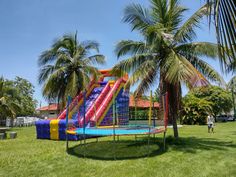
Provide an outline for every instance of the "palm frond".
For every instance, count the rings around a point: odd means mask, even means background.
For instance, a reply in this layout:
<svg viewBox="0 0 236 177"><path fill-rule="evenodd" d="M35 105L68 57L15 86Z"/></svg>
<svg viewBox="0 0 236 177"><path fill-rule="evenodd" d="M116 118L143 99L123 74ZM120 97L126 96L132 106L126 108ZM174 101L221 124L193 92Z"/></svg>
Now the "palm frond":
<svg viewBox="0 0 236 177"><path fill-rule="evenodd" d="M59 67L61 68L56 68L52 74L51 72L47 79L44 83L43 88L43 95L46 99L50 100L54 100L58 99L58 94L62 86L67 84L66 74L64 73L68 73L66 71L67 68L63 67Z"/></svg>
<svg viewBox="0 0 236 177"><path fill-rule="evenodd" d="M8 106L11 111L12 116L15 117L16 116L16 112L18 112L22 109L20 105L18 103L14 102L10 102L8 105Z"/></svg>
<svg viewBox="0 0 236 177"><path fill-rule="evenodd" d="M80 88L82 88L86 90L87 90L87 86L88 86L91 80L89 79L91 79L91 75L89 74L91 74L91 70L93 70L93 73L97 72L97 69L96 68L87 66L86 69L82 70L81 71L82 75L81 75L83 83L82 82L83 87ZM95 77L97 76L95 75L94 75Z"/></svg>
<svg viewBox="0 0 236 177"><path fill-rule="evenodd" d="M97 80L101 75L97 68L93 66L89 65L87 65L83 68L83 72L86 73L87 77L88 75L87 82L86 86L90 80L90 78L91 78L96 81L97 81Z"/></svg>
<svg viewBox="0 0 236 177"><path fill-rule="evenodd" d="M40 69L40 70L39 74L38 79L39 84L41 84L47 80L49 76L49 75L53 73L55 69L53 65L46 65L44 66Z"/></svg>
<svg viewBox="0 0 236 177"><path fill-rule="evenodd" d="M215 82L222 86L225 86L226 84L224 80L220 74L212 67L206 62L197 57L194 57L190 59L190 61L195 68L203 75L204 75L204 77L211 81Z"/></svg>
<svg viewBox="0 0 236 177"><path fill-rule="evenodd" d="M174 40L177 42L184 43L182 42L192 41L196 36L195 30L194 29L200 25L200 21L202 18L203 17L208 14L208 6L207 4L203 6L190 17L177 31L174 36Z"/></svg>
<svg viewBox="0 0 236 177"><path fill-rule="evenodd" d="M146 75L150 73L149 70L153 70L157 69L157 63L156 63L152 60L147 60L141 64L138 68L131 73L131 75L128 80L126 84L126 87L129 87L140 81L142 81L145 76L147 77Z"/></svg>
<svg viewBox="0 0 236 177"><path fill-rule="evenodd" d="M141 55L136 55L125 60L123 60L117 64L113 67L115 71L116 70L120 70L124 71L128 73L133 71L140 67L140 65L144 63L144 62L148 60L148 58L152 58L153 57L147 54L139 54Z"/></svg>
<svg viewBox="0 0 236 177"><path fill-rule="evenodd" d="M42 94L45 99L49 101L56 101L61 99L63 99L59 97L59 93L61 92L65 92L65 87L62 87L66 84L63 82L63 78L59 78L55 76L57 75L52 75L54 76L50 76L44 84L42 90ZM64 88L63 90L61 89Z"/></svg>
<svg viewBox="0 0 236 177"><path fill-rule="evenodd" d="M236 71L236 60L232 61L229 61L229 59L226 59L226 61L224 61L224 63L222 67L226 66L225 67L225 71L229 73L230 72L231 72L235 73Z"/></svg>
<svg viewBox="0 0 236 177"><path fill-rule="evenodd" d="M133 76L134 79L132 80L130 81L132 85L135 83L135 77L140 81L135 91L135 96L139 97L140 96L146 92L146 91L150 89L151 85L152 87L153 85L158 78L157 76L159 72L159 69L157 65L152 61L148 61L150 62L146 62L138 71L137 69L131 78L131 80ZM139 79L138 78L139 76Z"/></svg>
<svg viewBox="0 0 236 177"><path fill-rule="evenodd" d="M73 71L68 78L68 81L66 86L66 90L65 94L71 96L72 98L75 97L78 92L78 85L84 83L80 81L79 80L78 76L75 71Z"/></svg>
<svg viewBox="0 0 236 177"><path fill-rule="evenodd" d="M165 33L170 32L176 30L182 21L183 14L187 9L181 6L179 0L168 0L170 1L162 0L153 0L151 1L152 5L152 9L153 9L152 13L154 17L157 26L158 25L162 24L163 28L164 26L166 30Z"/></svg>
<svg viewBox="0 0 236 177"><path fill-rule="evenodd" d="M227 85L227 88L231 90L233 89L235 93L236 87L236 76L233 76L230 80Z"/></svg>
<svg viewBox="0 0 236 177"><path fill-rule="evenodd" d="M161 64L163 65L161 71L163 74L166 80L170 83L177 83L181 81L187 82L189 80L195 76L196 76L195 68L193 66L186 58L176 53L172 50L172 51L166 59L167 60L163 63Z"/></svg>
<svg viewBox="0 0 236 177"><path fill-rule="evenodd" d="M214 22L216 29L217 39L219 46L219 52L221 63L223 68L227 68L228 64L228 60L230 60L230 63L234 62L236 57L236 42L235 44L236 38L236 1L234 0L226 0L228 1L222 0L207 0L208 4L212 5L212 8L208 8L210 12L213 12L214 18ZM236 65L232 67L233 70L236 66ZM211 16L209 16L209 17L211 21Z"/></svg>
<svg viewBox="0 0 236 177"><path fill-rule="evenodd" d="M59 55L58 53L57 60L55 62L54 66L55 68L64 67L64 66L72 64L72 63L74 59L75 58L72 58L66 54L62 53L60 53Z"/></svg>
<svg viewBox="0 0 236 177"><path fill-rule="evenodd" d="M97 55L90 56L87 58L83 59L83 63L84 61L85 65L89 65L94 64L94 65L101 64L105 64L106 60L105 62L105 56L100 54L95 54Z"/></svg>
<svg viewBox="0 0 236 177"><path fill-rule="evenodd" d="M90 49L97 51L95 52L99 52L99 43L95 41L91 40L87 40L85 41L84 41L80 43L81 47L85 50L92 50Z"/></svg>
<svg viewBox="0 0 236 177"><path fill-rule="evenodd" d="M67 49L73 51L75 50L77 46L76 47L77 43L76 41L77 39L77 33L75 34L67 34L63 35L63 37L58 40L53 44L53 48L57 49L57 51L60 47L61 48ZM74 54L72 53L71 53L72 55Z"/></svg>
<svg viewBox="0 0 236 177"><path fill-rule="evenodd" d="M116 54L118 58L125 55L130 54L130 55L134 55L138 54L143 53L149 49L147 48L146 44L141 41L125 40L123 40L121 41L116 45L115 50L115 54Z"/></svg>
<svg viewBox="0 0 236 177"><path fill-rule="evenodd" d="M183 19L183 13L188 10L187 8L180 6L180 1L178 0L171 0L169 1L168 10L168 21L167 28L171 31L176 31L178 28Z"/></svg>
<svg viewBox="0 0 236 177"><path fill-rule="evenodd" d="M168 1L166 0L151 0L151 2L152 14L154 18L156 23L165 24L165 23L167 20L168 3Z"/></svg>
<svg viewBox="0 0 236 177"><path fill-rule="evenodd" d="M39 66L42 66L50 62L52 62L56 60L56 57L57 53L53 50L47 50L45 51L39 56L38 63Z"/></svg>
<svg viewBox="0 0 236 177"><path fill-rule="evenodd" d="M139 4L132 4L128 6L127 6L124 11L124 16L123 21L130 24L132 28L132 30L138 30L143 31L151 24L153 24L152 19L150 13L148 9L144 8Z"/></svg>
<svg viewBox="0 0 236 177"><path fill-rule="evenodd" d="M206 57L218 59L218 48L217 44L212 43L208 42L191 42L193 43L188 43L182 44L178 46L175 47L175 50L179 53L183 54L184 56L188 58L189 55L189 57L194 56L198 56L198 57L202 56L206 56Z"/></svg>
<svg viewBox="0 0 236 177"><path fill-rule="evenodd" d="M194 67L194 72L196 73L194 77L193 77L189 80L186 82L187 87L191 89L197 87L202 87L210 85L209 81L196 69Z"/></svg>

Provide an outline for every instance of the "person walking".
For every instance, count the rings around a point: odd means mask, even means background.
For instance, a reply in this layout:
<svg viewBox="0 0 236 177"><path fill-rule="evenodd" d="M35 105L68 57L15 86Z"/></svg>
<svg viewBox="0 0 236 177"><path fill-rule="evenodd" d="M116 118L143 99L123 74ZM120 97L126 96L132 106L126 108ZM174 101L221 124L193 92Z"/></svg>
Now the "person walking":
<svg viewBox="0 0 236 177"><path fill-rule="evenodd" d="M214 132L214 117L212 115L208 115L207 119L208 129L208 133L212 132L213 134Z"/></svg>

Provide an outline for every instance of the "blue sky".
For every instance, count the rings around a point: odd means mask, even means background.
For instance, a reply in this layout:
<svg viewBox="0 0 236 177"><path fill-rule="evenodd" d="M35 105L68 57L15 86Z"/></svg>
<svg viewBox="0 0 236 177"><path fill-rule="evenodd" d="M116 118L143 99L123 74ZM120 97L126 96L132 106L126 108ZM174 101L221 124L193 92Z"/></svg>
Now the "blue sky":
<svg viewBox="0 0 236 177"><path fill-rule="evenodd" d="M37 63L37 59L41 52L49 48L55 38L59 37L66 33L74 33L77 29L79 40L97 40L100 44L100 52L106 56L107 64L102 68L110 68L118 61L114 53L114 47L117 42L122 39L127 39L140 40L139 34L135 32L131 32L129 25L121 22L123 14L123 10L129 3L140 3L147 7L149 4L148 0L32 0L0 0L0 62L0 74L6 78L13 79L18 76L28 79L35 87L35 97L38 101L42 101L43 105L47 104L41 95L41 87L37 83L38 68ZM214 29L209 30L206 20L202 25L202 29L197 30L198 37L196 41L205 41L216 42ZM203 4L205 0L181 0L182 5L190 9L186 14L186 19ZM219 62L207 61L210 63L220 72ZM227 82L232 75L224 76Z"/></svg>

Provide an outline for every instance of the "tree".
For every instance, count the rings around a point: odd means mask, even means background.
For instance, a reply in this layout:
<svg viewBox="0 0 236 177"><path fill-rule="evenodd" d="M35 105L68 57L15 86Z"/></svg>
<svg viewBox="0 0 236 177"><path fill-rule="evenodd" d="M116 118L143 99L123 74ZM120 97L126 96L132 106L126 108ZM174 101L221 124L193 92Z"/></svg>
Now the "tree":
<svg viewBox="0 0 236 177"><path fill-rule="evenodd" d="M235 101L236 87L236 76L235 76L231 78L227 85L227 89L231 91L232 95L233 106L234 112L234 118L236 118L236 110Z"/></svg>
<svg viewBox="0 0 236 177"><path fill-rule="evenodd" d="M17 76L13 82L14 86L18 91L18 97L20 97L20 107L24 108L22 109L18 112L17 113L18 116L22 116L33 115L35 112L36 107L37 103L37 101L33 98L34 90L34 86L27 80Z"/></svg>
<svg viewBox="0 0 236 177"><path fill-rule="evenodd" d="M189 92L183 99L183 107L181 113L181 123L186 124L190 124L190 125L194 124L198 124L201 125L206 124L206 120L208 115L212 113L212 102L208 101L204 98L200 98L196 97L193 93Z"/></svg>
<svg viewBox="0 0 236 177"><path fill-rule="evenodd" d="M63 108L65 105L67 94L73 97L86 88L90 80L92 74L95 78L98 74L98 71L96 67L92 66L92 64L104 64L105 62L104 56L100 54L91 55L91 51L99 52L99 44L95 41L87 41L79 42L77 39L77 34L73 35L65 35L61 38L55 41L50 49L43 52L39 57L38 62L40 69L40 73L38 78L39 84L43 84L43 95L47 100L52 101L62 102Z"/></svg>
<svg viewBox="0 0 236 177"><path fill-rule="evenodd" d="M235 71L236 67L236 42L235 44L236 38L236 1L234 0L207 0L207 2L211 7L210 9L209 7L210 13L213 12L213 15L214 23L216 31L219 51L220 57L222 64L226 66L226 70L230 71L231 70ZM211 21L211 15L210 17L209 15L210 19Z"/></svg>
<svg viewBox="0 0 236 177"><path fill-rule="evenodd" d="M231 93L228 91L220 87L216 86L210 86L206 87L201 87L193 89L193 90L189 93L200 99L203 99L211 103L212 110L211 113L215 118L216 120L216 116L222 113L226 113L230 112L233 106L232 101Z"/></svg>
<svg viewBox="0 0 236 177"><path fill-rule="evenodd" d="M17 76L14 80L9 80L1 78L0 79L0 119L5 119L8 117L12 118L11 121L12 119L11 125L13 125L13 119L17 116L25 116L32 115L35 113L36 105L36 101L33 97L34 89L33 85L28 81L27 80Z"/></svg>
<svg viewBox="0 0 236 177"><path fill-rule="evenodd" d="M183 14L187 9L181 6L178 0L150 0L151 4L151 8L145 8L138 4L131 4L125 8L123 21L131 25L132 29L138 31L144 39L140 41L126 40L120 41L116 46L115 52L119 58L126 55L131 56L125 60L120 61L114 68L114 72L121 73L123 70L132 74L126 85L129 86L139 82L136 92L137 95L141 94L148 90L151 86L159 80L160 90L161 95L166 92L168 93L169 117L172 120L174 132L174 136L178 138L177 120L181 97L181 83L185 83L190 88L197 86L205 85L209 84L208 80L216 82L220 82L222 78L208 63L200 58L204 56L215 59L217 58L217 45L209 42L192 42L196 36L194 29L199 26L199 23L202 17L206 15L208 11L208 6L204 5L188 19L183 22Z"/></svg>
<svg viewBox="0 0 236 177"><path fill-rule="evenodd" d="M5 81L1 76L0 81L0 120L8 118L6 117L11 117L13 121L13 118L15 118L16 114L16 112L20 110L20 107L15 100L16 100L15 98L17 91L16 89L11 87L7 86Z"/></svg>
<svg viewBox="0 0 236 177"><path fill-rule="evenodd" d="M14 89L14 94L11 99L19 105L22 109L20 109L16 112L16 116L25 116L34 115L37 103L37 102L33 97L34 90L34 86L27 80L23 78L16 76L17 77L13 80L7 80L5 81L5 85L9 88Z"/></svg>

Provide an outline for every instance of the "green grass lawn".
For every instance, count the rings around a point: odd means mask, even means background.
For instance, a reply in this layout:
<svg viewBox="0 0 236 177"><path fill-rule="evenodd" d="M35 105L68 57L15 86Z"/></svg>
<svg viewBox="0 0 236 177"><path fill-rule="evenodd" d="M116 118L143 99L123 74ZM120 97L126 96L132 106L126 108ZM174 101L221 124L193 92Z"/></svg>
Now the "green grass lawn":
<svg viewBox="0 0 236 177"><path fill-rule="evenodd" d="M152 176L189 177L193 176L200 177L230 177L236 176L236 122L229 122L227 123L218 123L216 126L216 133L208 135L206 126L185 126L179 129L180 135L179 140L174 140L172 136L172 129L168 130L167 135L167 149L165 153L162 149L162 135L158 135L155 139L153 137L150 143L150 147L148 149L146 137L138 137L136 142L133 136L127 137L120 137L120 141L113 144L112 137L100 138L98 142L94 139L87 140L87 146L79 146L79 142L70 142L69 155L65 151L65 141L40 140L36 140L35 127L23 128L15 128L18 134L17 139L0 140L0 176L6 177L9 176L21 176L25 177L34 176L66 176L70 177L77 176L85 177L100 176L108 177L113 176L121 177L132 176Z"/></svg>

